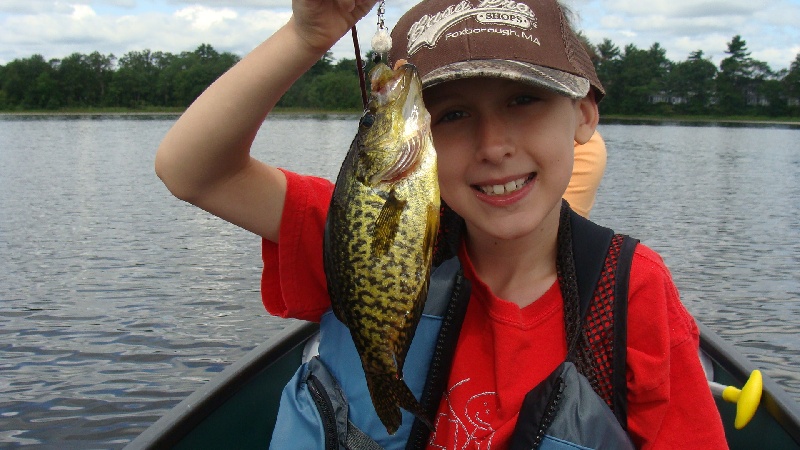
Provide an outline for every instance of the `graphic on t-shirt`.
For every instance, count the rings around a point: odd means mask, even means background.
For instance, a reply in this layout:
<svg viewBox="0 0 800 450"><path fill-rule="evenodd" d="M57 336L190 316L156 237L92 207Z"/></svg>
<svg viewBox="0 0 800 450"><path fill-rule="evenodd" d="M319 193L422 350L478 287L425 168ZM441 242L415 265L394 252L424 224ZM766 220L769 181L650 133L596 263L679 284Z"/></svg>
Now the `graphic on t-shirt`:
<svg viewBox="0 0 800 450"><path fill-rule="evenodd" d="M435 448L464 448L491 449L495 430L491 426L491 419L497 409L496 400L496 392L480 392L469 397L463 405L455 404L462 401L464 392L469 390L470 377L455 384L443 395L448 408L446 413L439 413L434 424L434 428L429 445Z"/></svg>

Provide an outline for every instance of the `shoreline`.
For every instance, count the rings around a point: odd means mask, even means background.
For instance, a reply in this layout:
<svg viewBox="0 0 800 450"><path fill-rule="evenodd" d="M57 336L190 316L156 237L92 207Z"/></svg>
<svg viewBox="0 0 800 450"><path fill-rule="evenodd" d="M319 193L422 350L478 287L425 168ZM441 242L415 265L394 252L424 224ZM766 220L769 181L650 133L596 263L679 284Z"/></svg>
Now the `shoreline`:
<svg viewBox="0 0 800 450"><path fill-rule="evenodd" d="M609 115L603 116L601 113L600 124L606 123L625 122L641 122L664 123L674 122L678 123L717 124L767 125L781 125L796 126L800 127L800 118L784 118L776 119L752 117L750 118L730 117L694 116L677 116L673 117L669 116L658 117L652 116L631 116Z"/></svg>
<svg viewBox="0 0 800 450"><path fill-rule="evenodd" d="M776 119L755 117L671 116L639 116L601 115L600 124L617 123L673 123L684 124L688 123L707 124L775 125L800 127L800 118L780 118ZM0 118L27 117L65 117L88 116L92 117L107 116L113 117L180 116L186 109L142 111L113 108L106 110L99 109L66 111L0 111ZM292 116L346 116L361 115L361 110L319 110L309 109L279 108L272 111L269 115Z"/></svg>

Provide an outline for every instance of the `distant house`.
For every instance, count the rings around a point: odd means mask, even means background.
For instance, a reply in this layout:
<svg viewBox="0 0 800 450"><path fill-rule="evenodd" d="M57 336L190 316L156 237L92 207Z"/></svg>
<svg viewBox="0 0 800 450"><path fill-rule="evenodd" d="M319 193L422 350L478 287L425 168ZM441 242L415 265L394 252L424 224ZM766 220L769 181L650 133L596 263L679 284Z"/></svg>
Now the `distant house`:
<svg viewBox="0 0 800 450"><path fill-rule="evenodd" d="M770 101L764 95L759 93L755 87L749 87L744 90L745 102L747 106L770 106Z"/></svg>
<svg viewBox="0 0 800 450"><path fill-rule="evenodd" d="M673 105L683 104L687 103L687 99L684 97L671 95L665 91L661 91L661 92L648 95L648 103L653 104L667 103Z"/></svg>

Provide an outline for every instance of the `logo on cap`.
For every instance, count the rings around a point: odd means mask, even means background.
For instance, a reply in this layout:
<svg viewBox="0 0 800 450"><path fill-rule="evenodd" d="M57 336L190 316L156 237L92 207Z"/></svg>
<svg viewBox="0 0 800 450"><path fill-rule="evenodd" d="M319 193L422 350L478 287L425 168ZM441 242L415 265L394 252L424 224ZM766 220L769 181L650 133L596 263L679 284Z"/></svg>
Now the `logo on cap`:
<svg viewBox="0 0 800 450"><path fill-rule="evenodd" d="M432 49L446 30L457 23L472 17L482 24L498 24L511 26L526 30L537 27L536 16L528 5L510 0L482 0L477 6L473 6L468 0L462 0L459 4L452 5L433 15L424 15L409 28L408 37L408 56L412 55L424 45Z"/></svg>

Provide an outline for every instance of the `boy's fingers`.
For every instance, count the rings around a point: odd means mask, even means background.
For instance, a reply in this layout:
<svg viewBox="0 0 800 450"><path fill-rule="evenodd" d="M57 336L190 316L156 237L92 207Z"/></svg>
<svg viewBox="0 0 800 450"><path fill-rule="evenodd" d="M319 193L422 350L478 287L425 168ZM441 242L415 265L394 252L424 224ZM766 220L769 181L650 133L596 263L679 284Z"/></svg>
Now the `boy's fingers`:
<svg viewBox="0 0 800 450"><path fill-rule="evenodd" d="M366 15L379 0L335 0L338 6L342 12L350 13L359 19Z"/></svg>
<svg viewBox="0 0 800 450"><path fill-rule="evenodd" d="M355 6L355 7L360 9L362 10L364 14L368 13L374 6L379 1L377 0L354 0Z"/></svg>
<svg viewBox="0 0 800 450"><path fill-rule="evenodd" d="M336 0L336 2L338 6L341 11L350 13L351 12L355 9L356 5L356 1L354 0Z"/></svg>

